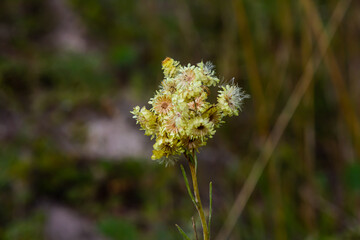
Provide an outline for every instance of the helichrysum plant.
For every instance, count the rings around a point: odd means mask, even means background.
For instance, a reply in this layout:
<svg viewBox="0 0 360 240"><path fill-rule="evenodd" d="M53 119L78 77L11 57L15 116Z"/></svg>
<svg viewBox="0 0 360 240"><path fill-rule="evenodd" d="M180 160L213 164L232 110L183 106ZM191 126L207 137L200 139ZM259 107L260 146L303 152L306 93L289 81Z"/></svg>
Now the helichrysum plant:
<svg viewBox="0 0 360 240"><path fill-rule="evenodd" d="M233 81L230 83L219 86L216 104L207 101L210 94L210 87L216 87L220 82L219 78L215 76L214 66L209 62L203 63L202 61L195 66L189 64L186 66L182 66L176 61L170 58L166 58L162 63L164 78L161 83L160 88L150 100L151 108L142 107L136 106L131 112L145 134L156 140L153 146L153 154L151 158L167 164L174 162L174 156L183 154L187 160L191 174L193 186L193 194L190 189L186 175L182 165L181 168L185 181L188 192L199 214L203 232L203 240L210 240L210 229L212 201L212 186L210 182L210 203L208 216L207 220L204 212L200 198L197 180L197 158L196 154L201 146L205 146L208 140L213 137L217 129L224 123L223 119L227 116L237 116L242 106L243 100L248 97ZM184 239L190 239L178 225L176 225ZM196 229L194 228L196 237L197 236Z"/></svg>

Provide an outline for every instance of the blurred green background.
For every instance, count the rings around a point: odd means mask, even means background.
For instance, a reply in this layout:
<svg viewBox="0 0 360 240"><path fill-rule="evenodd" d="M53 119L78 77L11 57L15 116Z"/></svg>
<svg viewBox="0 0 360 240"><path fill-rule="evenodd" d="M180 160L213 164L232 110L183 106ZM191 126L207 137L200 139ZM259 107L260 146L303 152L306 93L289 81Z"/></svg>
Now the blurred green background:
<svg viewBox="0 0 360 240"><path fill-rule="evenodd" d="M167 168L150 159L152 142L139 130L129 112L136 105L145 105L162 80L161 61L168 55L184 64L210 60L215 64L218 76L227 80L232 78L252 96L245 101L243 112L239 117L229 119L199 155L199 182L204 205L208 206L208 182L213 181L213 214L212 235L214 239L222 227L237 196L262 151L266 140L299 82L311 80L296 109L278 143L251 196L228 239L360 239L360 2L345 0L270 0L239 0L227 1L205 0L141 0L137 1L115 0L0 0L0 239L49 239L53 240L110 239L182 239L173 224L178 223L188 234L192 232L191 218L196 212L187 194L178 164ZM332 28L337 30L332 38Z"/></svg>

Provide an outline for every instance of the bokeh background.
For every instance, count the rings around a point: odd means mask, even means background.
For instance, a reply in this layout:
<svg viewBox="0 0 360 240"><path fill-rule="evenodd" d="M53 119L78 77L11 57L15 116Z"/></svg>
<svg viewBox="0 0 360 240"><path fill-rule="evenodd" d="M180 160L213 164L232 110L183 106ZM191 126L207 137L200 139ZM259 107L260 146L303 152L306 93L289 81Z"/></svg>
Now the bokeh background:
<svg viewBox="0 0 360 240"><path fill-rule="evenodd" d="M236 82L252 97L246 101L240 117L229 118L216 135L201 152L199 158L199 182L204 205L208 206L208 182L212 180L214 190L212 235L214 240L225 225L238 194L254 171L260 176L254 188L240 213L228 239L360 239L360 2L355 0L278 0L266 1L237 0L229 1L203 0L134 0L0 0L0 239L49 239L53 240L112 239L182 239L173 224L178 223L189 235L193 234L191 219L196 213L185 187L179 165L166 167L150 160L152 143L138 128L128 112L136 105L146 105L162 80L161 61L168 55L184 64L210 60L215 64L217 75L226 81L235 76ZM304 82L304 91L293 91ZM287 105L296 110L282 112Z"/></svg>

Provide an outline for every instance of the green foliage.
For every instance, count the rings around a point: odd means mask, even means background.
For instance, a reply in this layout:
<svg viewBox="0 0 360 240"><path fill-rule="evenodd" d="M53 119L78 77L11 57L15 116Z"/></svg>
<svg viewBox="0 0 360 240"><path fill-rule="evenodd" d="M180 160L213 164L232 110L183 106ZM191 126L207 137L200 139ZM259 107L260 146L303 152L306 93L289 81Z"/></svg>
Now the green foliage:
<svg viewBox="0 0 360 240"><path fill-rule="evenodd" d="M43 228L44 219L43 215L39 212L38 213L34 213L27 218L25 219L20 219L10 224L6 230L2 239L7 240L14 240L43 239L44 235Z"/></svg>
<svg viewBox="0 0 360 240"><path fill-rule="evenodd" d="M111 239L118 240L135 240L139 239L136 227L131 222L124 220L123 220L116 218L106 218L101 220L98 224L98 227L103 234L107 237Z"/></svg>
<svg viewBox="0 0 360 240"><path fill-rule="evenodd" d="M346 185L348 186L349 190L354 191L358 193L360 193L360 183L359 179L360 173L360 165L358 162L354 162L353 164L348 165L346 169L345 170L345 177Z"/></svg>

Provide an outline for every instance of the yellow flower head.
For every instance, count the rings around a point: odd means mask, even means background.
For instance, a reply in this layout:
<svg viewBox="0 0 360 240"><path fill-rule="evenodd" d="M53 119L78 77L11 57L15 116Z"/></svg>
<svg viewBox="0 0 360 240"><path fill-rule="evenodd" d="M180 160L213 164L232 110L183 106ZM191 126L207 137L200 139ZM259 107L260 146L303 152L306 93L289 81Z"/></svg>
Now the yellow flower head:
<svg viewBox="0 0 360 240"><path fill-rule="evenodd" d="M198 72L195 66L191 66L190 64L186 67L181 67L180 69L180 73L177 75L176 80L178 84L178 87L181 88L185 89L189 87L191 85L198 81Z"/></svg>
<svg viewBox="0 0 360 240"><path fill-rule="evenodd" d="M180 154L184 152L184 150L181 146L180 140L176 138L160 137L158 137L155 144L153 145L154 149L152 159L158 159L162 157L168 157L171 155L175 155Z"/></svg>
<svg viewBox="0 0 360 240"><path fill-rule="evenodd" d="M216 86L216 84L218 84L220 80L215 75L214 66L211 62L207 62L204 64L203 62L199 62L197 66L199 67L200 71L203 75L202 81L204 85L209 86Z"/></svg>
<svg viewBox="0 0 360 240"><path fill-rule="evenodd" d="M206 139L206 137L210 137L211 138L215 133L214 126L208 119L201 117L195 117L190 120L188 124L189 125L187 129L187 134L190 138L194 139L195 138Z"/></svg>
<svg viewBox="0 0 360 240"><path fill-rule="evenodd" d="M213 125L217 128L219 127L222 122L223 124L222 117L223 117L221 112L217 106L216 105L212 105L204 112L203 117L207 118L210 123L215 124Z"/></svg>
<svg viewBox="0 0 360 240"><path fill-rule="evenodd" d="M149 102L152 106L151 110L137 106L131 113L140 125L142 130L145 130L145 134L156 138L153 152L152 159L161 159L162 162L168 163L172 161L170 157L184 153L189 153L197 150L201 147L206 145L208 139L212 137L215 133L217 128L223 123L223 118L226 116L238 115L242 105L243 99L249 97L240 88L233 84L222 86L218 93L216 104L208 102L208 97L210 93L209 87L215 86L219 83L219 79L215 75L214 66L209 62L205 63L201 62L194 66L190 65L182 66L176 61L170 58L166 58L162 63L162 68L164 72L164 79L161 83L160 89Z"/></svg>
<svg viewBox="0 0 360 240"><path fill-rule="evenodd" d="M165 78L169 78L173 77L177 74L178 70L178 68L179 62L174 60L174 59L167 57L162 63L162 67Z"/></svg>
<svg viewBox="0 0 360 240"><path fill-rule="evenodd" d="M167 78L163 80L161 84L162 90L163 88L164 93L174 94L177 90L177 81L176 83L175 79L171 78Z"/></svg>
<svg viewBox="0 0 360 240"><path fill-rule="evenodd" d="M138 107L137 105L131 113L135 116L132 117L136 119L138 124L140 124L142 130L145 130L145 135L152 136L152 138L155 136L159 126L158 125L155 114L144 107L140 109L139 105Z"/></svg>
<svg viewBox="0 0 360 240"><path fill-rule="evenodd" d="M156 94L154 98L149 101L149 103L153 105L153 110L158 114L164 114L162 115L169 113L173 108L172 100L170 96L165 94L164 95L160 94Z"/></svg>
<svg viewBox="0 0 360 240"><path fill-rule="evenodd" d="M193 98L193 100L190 100L189 104L188 102L188 108L192 111L199 112L203 112L203 110L209 106L209 103L205 100L207 99L207 95L204 91L202 94Z"/></svg>
<svg viewBox="0 0 360 240"><path fill-rule="evenodd" d="M248 94L247 96L238 86L234 85L225 85L227 86L222 86L221 90L219 90L218 101L218 106L225 116L229 116L238 115L242 105L243 101L244 98L248 98Z"/></svg>
<svg viewBox="0 0 360 240"><path fill-rule="evenodd" d="M182 120L183 122L181 113L177 112L174 112L174 113L165 118L164 118L163 126L161 130L163 134L167 134L173 137L183 133Z"/></svg>

